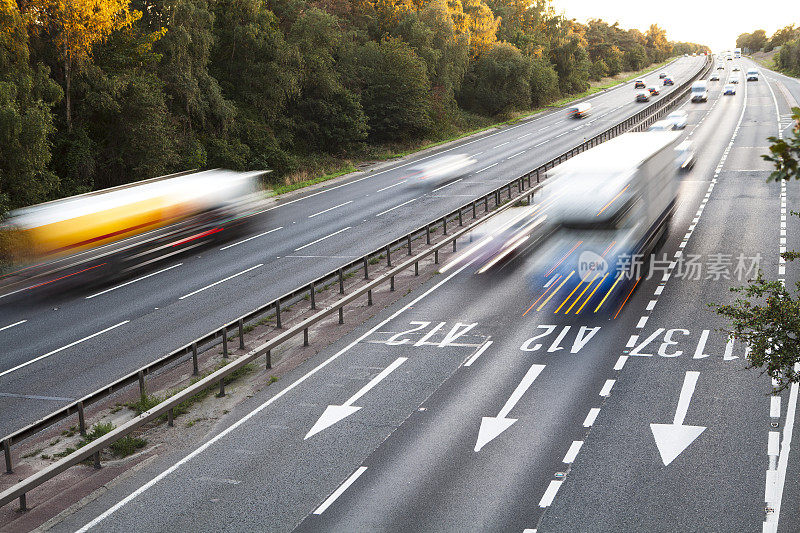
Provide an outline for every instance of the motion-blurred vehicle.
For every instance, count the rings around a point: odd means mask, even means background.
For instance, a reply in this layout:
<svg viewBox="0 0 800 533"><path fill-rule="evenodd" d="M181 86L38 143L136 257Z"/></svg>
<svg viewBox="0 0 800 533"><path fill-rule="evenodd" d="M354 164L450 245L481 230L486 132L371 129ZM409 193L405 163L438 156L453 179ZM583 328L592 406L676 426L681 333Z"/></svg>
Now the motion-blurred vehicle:
<svg viewBox="0 0 800 533"><path fill-rule="evenodd" d="M586 102L582 102L574 105L568 108L567 113L569 117L577 119L584 118L590 114L592 107L590 103Z"/></svg>
<svg viewBox="0 0 800 533"><path fill-rule="evenodd" d="M727 59L727 61L732 61L733 59L732 57L728 56Z"/></svg>
<svg viewBox="0 0 800 533"><path fill-rule="evenodd" d="M635 89L644 88L646 87L646 84L644 80L639 79L635 81Z"/></svg>
<svg viewBox="0 0 800 533"><path fill-rule="evenodd" d="M646 88L651 95L655 96L659 95L659 93L658 89L654 86L650 86Z"/></svg>
<svg viewBox="0 0 800 533"><path fill-rule="evenodd" d="M723 92L724 95L735 95L736 93L736 86L730 83L725 85Z"/></svg>
<svg viewBox="0 0 800 533"><path fill-rule="evenodd" d="M646 91L641 91L636 93L636 102L648 102L650 99L650 93Z"/></svg>
<svg viewBox="0 0 800 533"><path fill-rule="evenodd" d="M682 110L674 111L664 119L673 123L675 129L683 129L686 127L688 120L688 112Z"/></svg>
<svg viewBox="0 0 800 533"><path fill-rule="evenodd" d="M237 172L225 170L210 170L169 175L35 205L14 211L0 229L4 237L0 242L10 243L8 250L0 250L12 268L0 277L0 297L44 286L62 287L115 279L211 241L238 235L247 229L253 213L263 196L258 193L258 178L264 172Z"/></svg>
<svg viewBox="0 0 800 533"><path fill-rule="evenodd" d="M647 130L651 132L656 131L671 131L675 129L673 122L668 120L659 120L651 125Z"/></svg>
<svg viewBox="0 0 800 533"><path fill-rule="evenodd" d="M719 81L720 79L718 75L716 74L712 74L709 79L709 81Z"/></svg>
<svg viewBox="0 0 800 533"><path fill-rule="evenodd" d="M735 65L732 69L733 72L737 72L740 71L740 70L739 66Z"/></svg>
<svg viewBox="0 0 800 533"><path fill-rule="evenodd" d="M717 70L721 70L720 69L724 70L725 68L726 67L722 64L718 64L717 66Z"/></svg>
<svg viewBox="0 0 800 533"><path fill-rule="evenodd" d="M663 85L666 86L670 86L674 85L674 81L673 80L671 77L665 77L663 80Z"/></svg>
<svg viewBox="0 0 800 533"><path fill-rule="evenodd" d="M679 142L680 133L673 131L626 133L574 157L549 171L541 197L542 204L547 205L547 223L555 228L550 237L542 245L536 270L546 272L545 276L568 273L573 270L586 282L593 276L612 282L618 275L615 267L623 257L647 256L654 251L660 238L665 232L675 209L678 185L675 149ZM589 255L601 265L587 268L582 264Z"/></svg>
<svg viewBox="0 0 800 533"><path fill-rule="evenodd" d="M450 178L455 178L463 174L466 168L474 164L478 161L466 154L453 154L438 157L427 161L422 161L410 168L410 172L415 179L428 183L437 184Z"/></svg>
<svg viewBox="0 0 800 533"><path fill-rule="evenodd" d="M693 168L696 159L693 141L686 140L677 145L675 149L676 157L676 162L680 171L685 172Z"/></svg>
<svg viewBox="0 0 800 533"><path fill-rule="evenodd" d="M730 77L727 83L730 84L738 84L739 82L738 77Z"/></svg>
<svg viewBox="0 0 800 533"><path fill-rule="evenodd" d="M749 81L759 81L759 72L756 68L752 68L747 71L746 76L746 80Z"/></svg>
<svg viewBox="0 0 800 533"><path fill-rule="evenodd" d="M697 102L706 102L708 98L707 82L704 80L698 80L693 83L691 87L691 101L696 103Z"/></svg>
<svg viewBox="0 0 800 533"><path fill-rule="evenodd" d="M659 79L663 79L667 78L667 74L663 72L659 74Z"/></svg>

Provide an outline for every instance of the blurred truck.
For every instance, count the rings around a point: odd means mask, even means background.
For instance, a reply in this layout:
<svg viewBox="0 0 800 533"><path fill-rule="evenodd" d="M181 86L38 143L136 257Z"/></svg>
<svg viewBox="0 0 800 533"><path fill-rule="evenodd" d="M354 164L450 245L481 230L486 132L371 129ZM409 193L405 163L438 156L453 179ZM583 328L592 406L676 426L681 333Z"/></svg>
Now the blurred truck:
<svg viewBox="0 0 800 533"><path fill-rule="evenodd" d="M624 134L576 156L549 171L542 202L550 204L547 209L548 223L556 227L540 255L545 262L569 256L576 260L586 251L592 257L601 259L611 271L621 257L639 257L644 259L654 251L660 238L666 231L676 205L678 185L677 170L678 166L677 155L680 133L675 131L655 131ZM581 265L569 260L559 265L560 269L580 269ZM545 269L549 274L556 271L547 264Z"/></svg>
<svg viewBox="0 0 800 533"><path fill-rule="evenodd" d="M6 267L0 276L0 297L52 284L59 287L101 280L107 281L146 267L212 240L227 238L244 232L260 196L257 191L260 172L237 172L225 170L179 173L39 204L13 211L0 228L3 243L2 258Z"/></svg>

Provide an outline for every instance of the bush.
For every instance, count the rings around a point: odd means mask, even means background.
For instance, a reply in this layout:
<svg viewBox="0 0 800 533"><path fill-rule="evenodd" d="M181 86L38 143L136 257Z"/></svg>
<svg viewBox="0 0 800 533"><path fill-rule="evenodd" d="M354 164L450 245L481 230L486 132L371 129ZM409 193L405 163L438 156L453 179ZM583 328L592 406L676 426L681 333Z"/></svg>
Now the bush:
<svg viewBox="0 0 800 533"><path fill-rule="evenodd" d="M518 109L529 108L531 100L531 61L512 45L507 43L497 43L475 61L467 73L460 94L460 101L466 108L489 115L496 115Z"/></svg>
<svg viewBox="0 0 800 533"><path fill-rule="evenodd" d="M558 81L558 75L550 62L544 59L532 59L531 64L530 89L531 99L531 104L535 107L540 107L556 100L560 97Z"/></svg>

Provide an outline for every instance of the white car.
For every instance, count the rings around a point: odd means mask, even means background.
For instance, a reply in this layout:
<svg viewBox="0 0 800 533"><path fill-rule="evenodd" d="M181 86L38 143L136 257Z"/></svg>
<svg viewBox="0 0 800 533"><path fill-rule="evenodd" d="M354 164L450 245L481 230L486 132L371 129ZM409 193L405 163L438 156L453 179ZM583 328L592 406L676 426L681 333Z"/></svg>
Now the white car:
<svg viewBox="0 0 800 533"><path fill-rule="evenodd" d="M735 95L736 93L736 86L732 84L728 84L724 86L723 94L726 95Z"/></svg>
<svg viewBox="0 0 800 533"><path fill-rule="evenodd" d="M739 82L738 78L734 77L730 77L728 81L728 84L738 84Z"/></svg>
<svg viewBox="0 0 800 533"><path fill-rule="evenodd" d="M686 111L679 110L681 111L675 111L669 114L664 120L671 121L675 129L683 129L686 127L688 119L688 115Z"/></svg>
<svg viewBox="0 0 800 533"><path fill-rule="evenodd" d="M652 124L648 129L648 131L671 131L675 129L675 126L673 122L668 120L660 120Z"/></svg>
<svg viewBox="0 0 800 533"><path fill-rule="evenodd" d="M675 148L676 156L676 163L681 171L687 171L693 167L695 163L695 154L693 142L688 140L682 142Z"/></svg>

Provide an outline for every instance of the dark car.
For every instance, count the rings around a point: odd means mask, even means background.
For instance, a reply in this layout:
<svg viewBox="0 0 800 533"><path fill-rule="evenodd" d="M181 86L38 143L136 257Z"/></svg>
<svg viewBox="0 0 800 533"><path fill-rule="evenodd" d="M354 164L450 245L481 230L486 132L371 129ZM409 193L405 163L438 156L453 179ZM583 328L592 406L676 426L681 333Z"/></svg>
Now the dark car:
<svg viewBox="0 0 800 533"><path fill-rule="evenodd" d="M642 80L636 80L635 83L635 88L637 89L646 87L646 83Z"/></svg>
<svg viewBox="0 0 800 533"><path fill-rule="evenodd" d="M636 94L636 101L639 102L648 102L650 98L650 93L649 93L645 91L641 91Z"/></svg>
<svg viewBox="0 0 800 533"><path fill-rule="evenodd" d="M651 95L655 96L659 95L659 92L657 88L653 86L649 86L651 87L647 87L647 89Z"/></svg>
<svg viewBox="0 0 800 533"><path fill-rule="evenodd" d="M663 79L663 85L666 86L670 86L674 85L674 82L671 77L667 77Z"/></svg>

